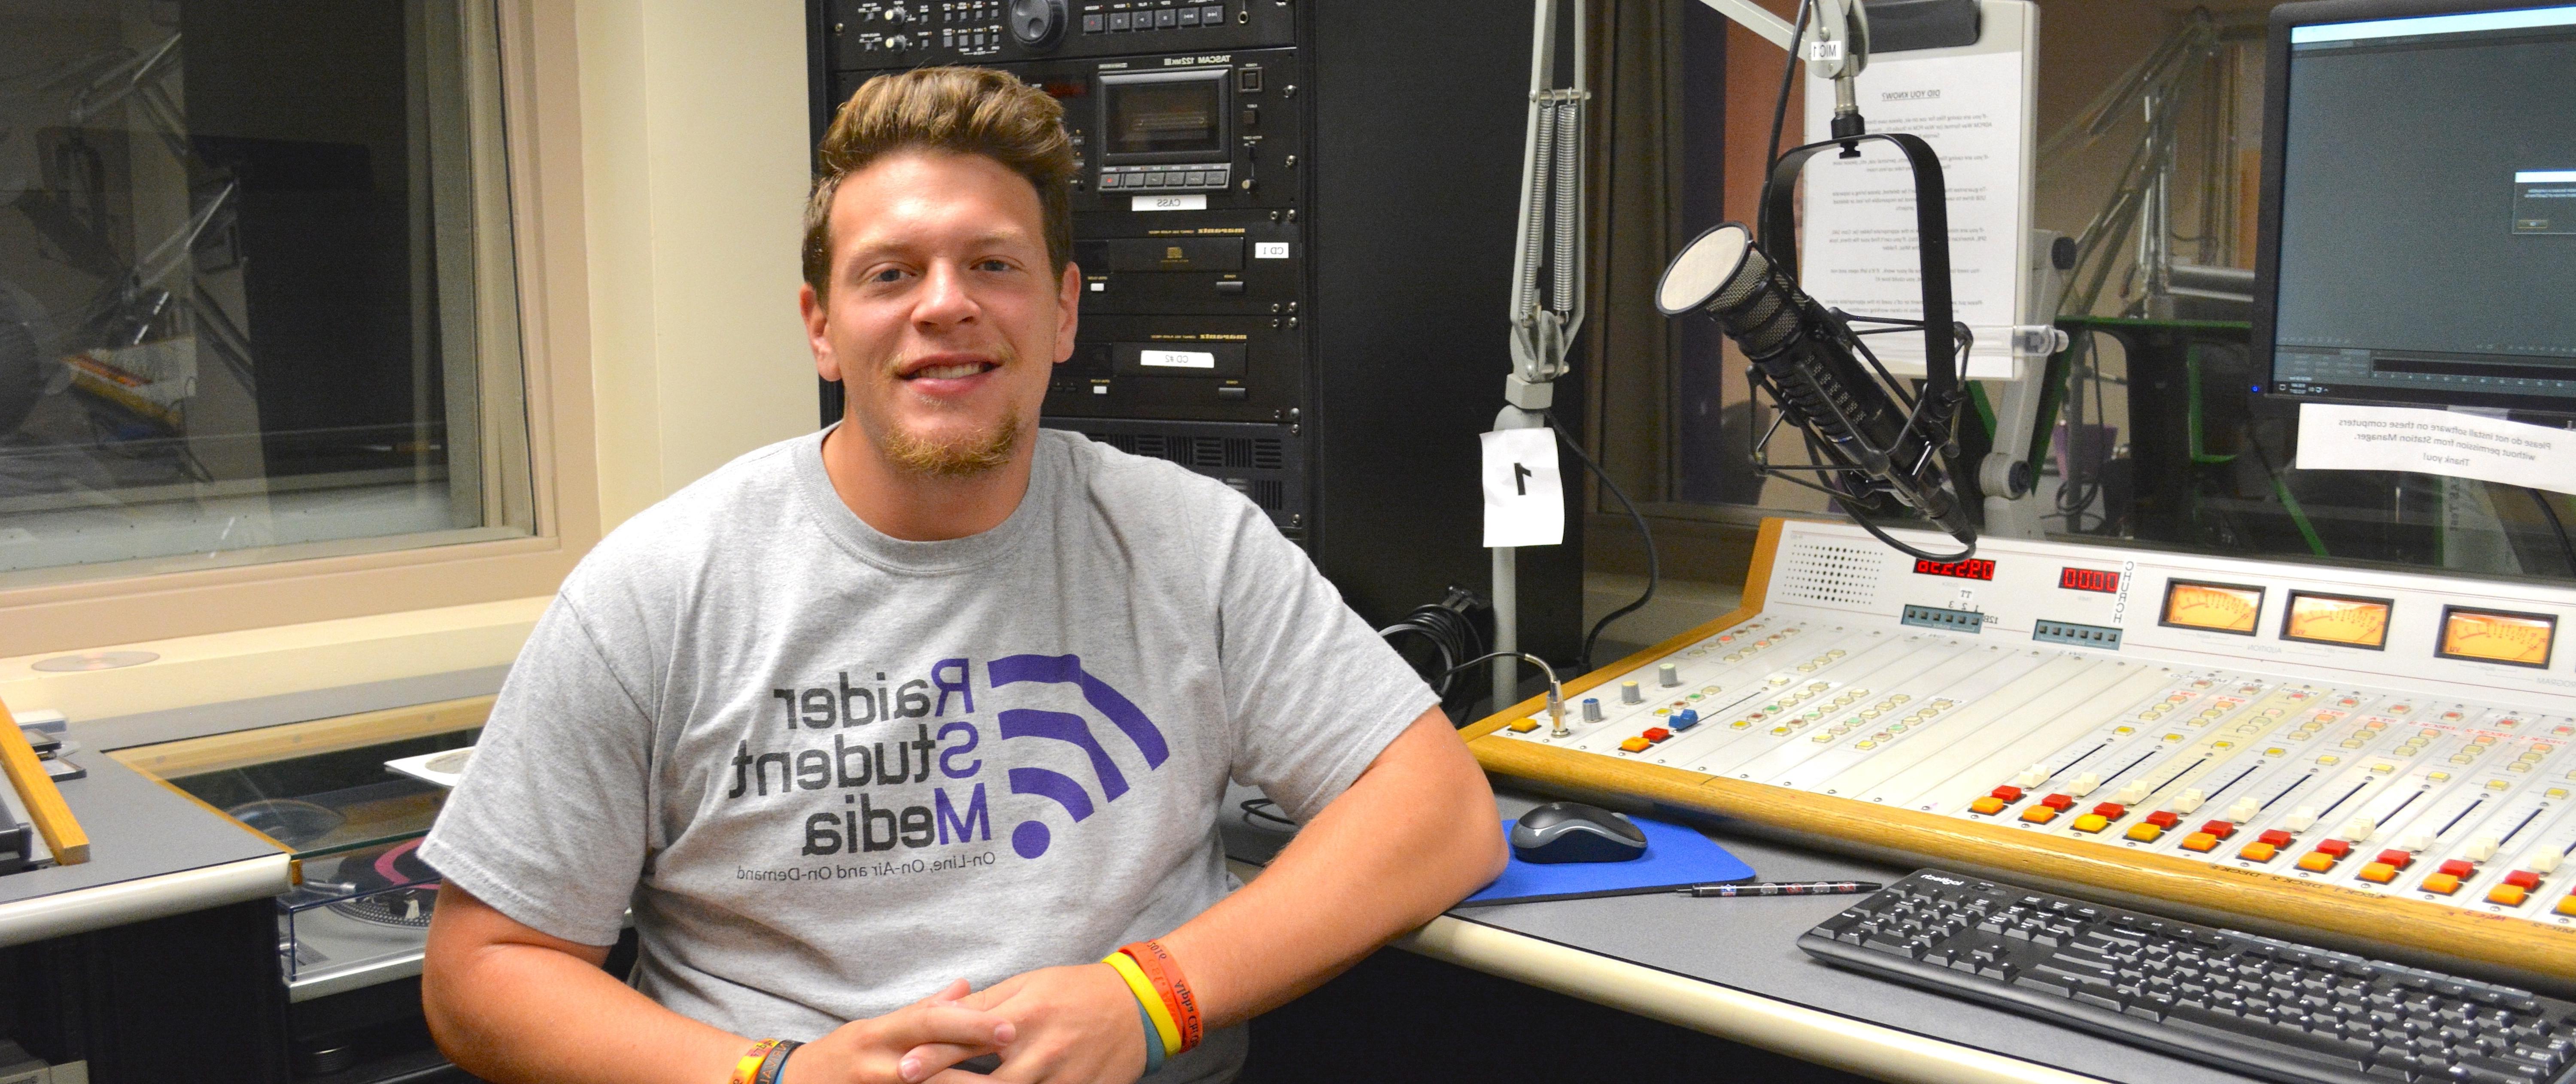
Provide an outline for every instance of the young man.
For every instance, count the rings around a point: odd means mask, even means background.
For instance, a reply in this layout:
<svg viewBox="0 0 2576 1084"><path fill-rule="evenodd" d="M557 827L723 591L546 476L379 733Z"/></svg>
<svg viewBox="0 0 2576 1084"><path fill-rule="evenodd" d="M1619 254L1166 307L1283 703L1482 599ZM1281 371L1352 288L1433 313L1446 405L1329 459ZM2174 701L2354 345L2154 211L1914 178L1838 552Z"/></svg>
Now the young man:
<svg viewBox="0 0 2576 1084"><path fill-rule="evenodd" d="M783 1063L785 1084L984 1080L958 1063L998 1057L997 1080L1127 1082L1147 1068L1150 1012L1105 954L1155 938L1186 982L1209 1036L1160 1071L1175 1081L1224 1080L1243 1060L1241 1022L1310 988L1496 875L1505 857L1489 789L1427 689L1252 505L1216 482L1035 425L1052 365L1071 356L1081 278L1069 259L1072 156L1053 99L998 72L935 68L870 81L835 120L808 215L802 308L819 372L849 392L838 427L748 454L621 526L571 576L512 671L470 768L421 853L446 876L424 969L424 1003L442 1046L465 1068L492 1081L725 1083L755 1039L804 1040ZM1306 826L1261 878L1231 895L1215 828L1228 777L1259 786ZM630 989L599 969L629 907L643 950Z"/></svg>

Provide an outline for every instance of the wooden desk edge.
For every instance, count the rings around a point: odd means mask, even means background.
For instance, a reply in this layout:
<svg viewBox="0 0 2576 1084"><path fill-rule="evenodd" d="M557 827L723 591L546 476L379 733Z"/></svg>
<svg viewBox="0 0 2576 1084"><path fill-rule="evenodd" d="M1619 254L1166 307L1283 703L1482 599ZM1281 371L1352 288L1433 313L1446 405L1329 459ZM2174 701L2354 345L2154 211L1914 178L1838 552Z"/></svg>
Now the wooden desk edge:
<svg viewBox="0 0 2576 1084"><path fill-rule="evenodd" d="M89 860L90 841L5 704L0 702L0 769L4 769L58 865L78 865Z"/></svg>

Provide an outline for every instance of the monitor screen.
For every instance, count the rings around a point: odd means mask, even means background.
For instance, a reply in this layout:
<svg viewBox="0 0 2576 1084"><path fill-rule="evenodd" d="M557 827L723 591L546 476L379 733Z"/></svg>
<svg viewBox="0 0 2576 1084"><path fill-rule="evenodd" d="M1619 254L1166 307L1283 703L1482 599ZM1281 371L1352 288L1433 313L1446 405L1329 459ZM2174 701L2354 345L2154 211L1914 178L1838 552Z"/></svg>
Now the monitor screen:
<svg viewBox="0 0 2576 1084"><path fill-rule="evenodd" d="M2288 6L2275 12L2266 135L2268 162L2255 331L2271 352L2270 391L2290 396L2347 401L2415 402L2576 412L2576 308L2563 300L2576 292L2576 107L2576 5L2469 11L2457 0L2348 0Z"/></svg>

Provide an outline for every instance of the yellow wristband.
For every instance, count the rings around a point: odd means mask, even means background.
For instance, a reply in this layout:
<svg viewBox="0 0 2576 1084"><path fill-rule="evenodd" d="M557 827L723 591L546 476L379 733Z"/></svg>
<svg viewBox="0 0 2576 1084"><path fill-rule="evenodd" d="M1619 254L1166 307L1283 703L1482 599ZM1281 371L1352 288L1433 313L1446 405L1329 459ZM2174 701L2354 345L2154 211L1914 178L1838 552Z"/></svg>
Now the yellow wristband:
<svg viewBox="0 0 2576 1084"><path fill-rule="evenodd" d="M1113 953L1101 960L1119 973L1152 1022L1167 1057L1180 1049L1180 1032L1151 982L1136 963L1122 953Z"/></svg>
<svg viewBox="0 0 2576 1084"><path fill-rule="evenodd" d="M729 1079L729 1084L753 1084L771 1049L782 1041L773 1037L759 1041L740 1058L732 1075Z"/></svg>

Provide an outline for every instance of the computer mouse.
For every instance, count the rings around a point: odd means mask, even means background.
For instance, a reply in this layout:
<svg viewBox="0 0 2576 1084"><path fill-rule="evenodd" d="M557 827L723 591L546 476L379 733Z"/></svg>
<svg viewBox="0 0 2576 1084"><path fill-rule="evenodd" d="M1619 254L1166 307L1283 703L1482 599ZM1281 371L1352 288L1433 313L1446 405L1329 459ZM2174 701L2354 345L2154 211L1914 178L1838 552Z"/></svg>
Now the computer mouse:
<svg viewBox="0 0 2576 1084"><path fill-rule="evenodd" d="M1648 844L1644 832L1622 814L1580 803L1560 801L1535 806L1516 821L1509 835L1515 856L1526 862L1542 864L1625 861L1642 857Z"/></svg>

